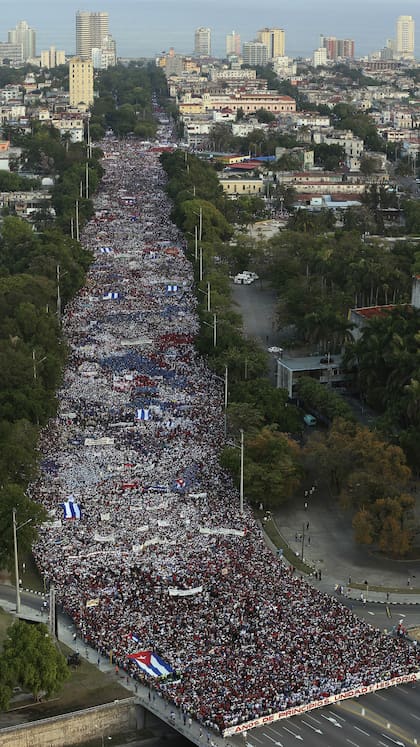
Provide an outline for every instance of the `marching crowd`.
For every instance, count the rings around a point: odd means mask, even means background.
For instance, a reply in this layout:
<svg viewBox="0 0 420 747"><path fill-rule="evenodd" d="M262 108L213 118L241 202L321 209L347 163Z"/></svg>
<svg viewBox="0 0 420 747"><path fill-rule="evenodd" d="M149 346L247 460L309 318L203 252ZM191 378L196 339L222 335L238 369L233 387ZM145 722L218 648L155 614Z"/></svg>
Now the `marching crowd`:
<svg viewBox="0 0 420 747"><path fill-rule="evenodd" d="M74 620L81 636L104 654L112 651L116 662L132 677L144 678L166 698L209 727L222 732L231 725L420 669L420 654L401 640L387 638L335 600L315 590L270 552L249 509L240 514L238 494L217 461L223 441L222 387L193 349L198 327L191 267L184 254L184 239L172 222L158 146L107 136L103 141L105 176L95 202L95 216L83 231L82 243L95 256L84 288L67 308L63 324L71 353L59 396L59 412L41 435L41 476L31 489L33 497L44 504L51 518L42 528L35 554L44 577L55 584L58 600ZM155 651L174 671L174 676L158 680L144 673L128 655L141 651ZM169 138L168 124L162 120L159 133L161 140Z"/></svg>

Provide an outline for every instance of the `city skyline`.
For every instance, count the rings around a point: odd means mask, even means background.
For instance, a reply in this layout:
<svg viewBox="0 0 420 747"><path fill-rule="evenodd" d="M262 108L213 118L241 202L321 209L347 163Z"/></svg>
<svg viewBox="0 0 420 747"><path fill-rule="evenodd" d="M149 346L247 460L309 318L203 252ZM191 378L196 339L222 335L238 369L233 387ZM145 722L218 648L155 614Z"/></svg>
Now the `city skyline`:
<svg viewBox="0 0 420 747"><path fill-rule="evenodd" d="M410 0L396 7L395 0L356 0L349 6L341 8L334 7L334 15L331 14L331 0L319 0L316 7L307 0L285 0L280 8L276 0L266 0L259 5L246 0L232 0L228 3L217 0L143 0L122 0L117 4L108 0L92 0L81 7L78 0L40 0L35 4L29 0L23 0L13 5L8 5L3 9L1 39L6 39L8 29L15 27L19 20L25 20L36 30L38 49L45 49L52 45L65 49L68 54L75 53L76 49L74 28L76 12L81 9L94 12L103 11L109 13L110 25L117 43L119 57L152 57L172 47L181 54L190 54L194 47L194 30L202 25L211 29L213 55L223 57L225 53L226 34L234 28L241 37L242 42L253 41L256 37L258 30L266 26L284 28L286 35L286 55L310 57L317 47L320 34L355 39L356 55L364 55L382 48L388 38L395 38L397 17L402 14L412 15L416 22L417 2ZM418 38L415 53L420 57L420 42ZM309 19L312 14L313 22L302 24L302 18Z"/></svg>

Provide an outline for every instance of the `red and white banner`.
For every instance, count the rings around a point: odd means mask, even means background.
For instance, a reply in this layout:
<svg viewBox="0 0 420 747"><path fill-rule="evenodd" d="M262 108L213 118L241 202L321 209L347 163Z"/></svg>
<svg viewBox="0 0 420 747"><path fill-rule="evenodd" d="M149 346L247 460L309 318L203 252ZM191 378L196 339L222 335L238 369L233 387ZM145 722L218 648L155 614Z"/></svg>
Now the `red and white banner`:
<svg viewBox="0 0 420 747"><path fill-rule="evenodd" d="M420 680L420 672L409 675L405 675L371 685L367 686L363 686L338 694L327 697L323 699L306 704L289 708L289 709L276 713L260 717L254 720L233 726L223 731L223 738L230 736L283 719L325 706L334 704L343 700L368 694L376 691L394 686L415 682Z"/></svg>

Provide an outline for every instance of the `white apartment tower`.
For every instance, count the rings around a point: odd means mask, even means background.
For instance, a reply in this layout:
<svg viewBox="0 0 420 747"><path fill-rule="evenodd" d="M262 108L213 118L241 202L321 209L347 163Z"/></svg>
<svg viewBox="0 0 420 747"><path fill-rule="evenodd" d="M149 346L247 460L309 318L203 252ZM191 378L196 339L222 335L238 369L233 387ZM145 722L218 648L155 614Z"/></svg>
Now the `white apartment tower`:
<svg viewBox="0 0 420 747"><path fill-rule="evenodd" d="M97 48L101 48L104 38L109 36L109 17L107 12L76 11L76 55L82 59L91 59L92 49Z"/></svg>
<svg viewBox="0 0 420 747"><path fill-rule="evenodd" d="M285 33L283 29L277 28L265 28L257 31L257 41L261 42L267 47L268 55L268 60L271 61L278 57L285 57Z"/></svg>
<svg viewBox="0 0 420 747"><path fill-rule="evenodd" d="M414 17L403 15L398 17L396 30L397 34L396 39L396 56L401 58L412 59L414 58L414 46L415 26Z"/></svg>
<svg viewBox="0 0 420 747"><path fill-rule="evenodd" d="M22 55L24 61L34 58L36 55L36 33L34 29L30 28L26 21L20 21L17 25L15 29L10 30L8 33L8 43L15 44L22 44Z"/></svg>
<svg viewBox="0 0 420 747"><path fill-rule="evenodd" d="M241 39L239 34L234 31L230 32L232 33L226 35L226 57L228 58L233 55L239 58L241 50Z"/></svg>
<svg viewBox="0 0 420 747"><path fill-rule="evenodd" d="M196 29L194 37L194 55L200 57L207 57L211 55L211 32L210 28L200 27Z"/></svg>

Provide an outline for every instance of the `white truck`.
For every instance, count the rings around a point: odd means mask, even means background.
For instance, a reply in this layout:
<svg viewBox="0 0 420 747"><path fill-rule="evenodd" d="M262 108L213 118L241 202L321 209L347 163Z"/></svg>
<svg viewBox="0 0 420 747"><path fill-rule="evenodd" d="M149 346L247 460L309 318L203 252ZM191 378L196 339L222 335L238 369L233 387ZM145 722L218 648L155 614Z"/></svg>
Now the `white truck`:
<svg viewBox="0 0 420 747"><path fill-rule="evenodd" d="M258 280L258 275L255 273L247 271L242 272L234 276L233 281L236 284L243 284L248 285L253 283L257 278Z"/></svg>

